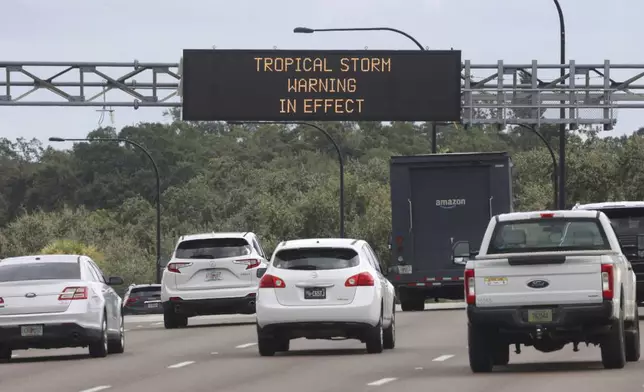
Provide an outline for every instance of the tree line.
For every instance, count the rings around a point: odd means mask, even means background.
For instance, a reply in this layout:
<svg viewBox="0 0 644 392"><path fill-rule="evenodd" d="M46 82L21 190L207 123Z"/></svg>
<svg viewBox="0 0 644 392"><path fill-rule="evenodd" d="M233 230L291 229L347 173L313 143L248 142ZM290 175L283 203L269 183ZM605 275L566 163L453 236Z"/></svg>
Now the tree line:
<svg viewBox="0 0 644 392"><path fill-rule="evenodd" d="M268 253L283 239L338 236L339 226L338 200L339 184L337 153L324 136L313 128L272 124L238 125L181 122L175 113L169 112L169 122L139 124L121 129L99 128L88 133L87 138L113 137L128 138L145 146L160 167L162 194L162 247L164 255L169 255L178 237L183 234L210 231L252 231L258 234ZM0 257L66 250L91 253L107 274L120 274L128 283L154 281L156 183L153 169L145 155L131 146L100 142L75 144L68 150L45 148L40 140L0 139ZM327 130L341 147L345 162L345 198L346 236L368 240L383 259L388 261L390 222L389 157L395 155L428 154L431 150L431 125L423 123L353 123L333 122L316 124ZM623 137L601 137L597 130L583 130L569 134L567 152L567 203L613 200L644 200L644 129ZM553 208L552 160L542 141L532 131L519 127L503 130L493 127L474 127L466 129L459 125L444 125L438 129L438 152L509 151L514 164L514 209L521 210ZM539 130L555 149L558 145L556 127L543 127Z"/></svg>

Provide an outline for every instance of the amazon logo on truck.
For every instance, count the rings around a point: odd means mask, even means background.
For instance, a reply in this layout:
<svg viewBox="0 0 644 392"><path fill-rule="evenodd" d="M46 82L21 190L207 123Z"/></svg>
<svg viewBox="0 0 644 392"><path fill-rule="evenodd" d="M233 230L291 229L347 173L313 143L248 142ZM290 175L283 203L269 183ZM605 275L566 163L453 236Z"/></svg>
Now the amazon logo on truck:
<svg viewBox="0 0 644 392"><path fill-rule="evenodd" d="M437 199L436 202L436 206L445 209L452 209L456 207L457 206L465 205L467 200L463 199Z"/></svg>

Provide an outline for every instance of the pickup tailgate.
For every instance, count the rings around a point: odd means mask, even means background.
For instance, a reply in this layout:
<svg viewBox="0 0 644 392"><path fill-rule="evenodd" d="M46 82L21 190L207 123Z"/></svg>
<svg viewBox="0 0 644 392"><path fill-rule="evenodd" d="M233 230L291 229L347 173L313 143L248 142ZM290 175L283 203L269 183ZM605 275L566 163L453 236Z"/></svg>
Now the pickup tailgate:
<svg viewBox="0 0 644 392"><path fill-rule="evenodd" d="M476 305L480 307L495 307L525 305L595 304L603 302L602 291L601 264L610 262L613 252L607 251L580 251L576 252L543 252L528 254L509 254L484 256L475 260L475 277Z"/></svg>

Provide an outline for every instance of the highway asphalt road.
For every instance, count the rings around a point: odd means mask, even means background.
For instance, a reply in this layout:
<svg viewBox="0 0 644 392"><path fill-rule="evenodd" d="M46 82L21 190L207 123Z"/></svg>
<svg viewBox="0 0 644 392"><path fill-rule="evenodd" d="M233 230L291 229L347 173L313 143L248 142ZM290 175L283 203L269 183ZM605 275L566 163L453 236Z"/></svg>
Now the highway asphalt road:
<svg viewBox="0 0 644 392"><path fill-rule="evenodd" d="M580 346L580 352L574 353L571 346L559 352L545 354L526 347L521 355L511 354L510 366L495 369L492 374L474 375L469 369L467 356L466 319L461 304L432 304L423 312L397 312L397 348L378 354L367 354L359 341L291 341L291 352L261 358L257 352L254 316L222 316L191 319L189 328L177 330L164 330L161 315L127 317L127 344L125 353L98 359L89 358L84 349L18 351L10 364L0 364L0 392L86 392L111 391L144 392L207 392L280 392L291 390L310 392L341 392L350 391L395 392L409 390L441 390L469 392L525 392L574 390L587 392L602 391L635 391L644 389L644 361L629 364L623 370L604 370L601 366L599 348ZM444 307L454 307L462 309L448 310Z"/></svg>

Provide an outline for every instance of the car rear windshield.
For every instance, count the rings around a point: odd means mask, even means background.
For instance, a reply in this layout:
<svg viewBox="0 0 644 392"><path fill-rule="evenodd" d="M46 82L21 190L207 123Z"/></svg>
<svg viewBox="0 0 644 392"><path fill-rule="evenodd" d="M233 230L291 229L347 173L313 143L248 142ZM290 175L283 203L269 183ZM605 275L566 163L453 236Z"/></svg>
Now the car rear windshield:
<svg viewBox="0 0 644 392"><path fill-rule="evenodd" d="M277 252L273 264L274 268L297 270L327 270L351 268L359 265L359 256L355 250L346 248L301 248L297 249L288 249Z"/></svg>
<svg viewBox="0 0 644 392"><path fill-rule="evenodd" d="M151 296L160 295L161 289L162 288L154 286L152 287L144 287L132 288L130 292L130 296L133 297L138 297Z"/></svg>
<svg viewBox="0 0 644 392"><path fill-rule="evenodd" d="M497 223L487 253L491 254L506 253L519 253L549 251L597 250L609 250L610 246L605 233L599 221L594 218L546 218L548 219L502 222Z"/></svg>
<svg viewBox="0 0 644 392"><path fill-rule="evenodd" d="M80 265L76 262L43 262L41 263L9 264L5 265L0 264L0 282L8 282L32 280L54 280L58 279L71 280L77 280L81 278L80 273Z"/></svg>
<svg viewBox="0 0 644 392"><path fill-rule="evenodd" d="M624 235L628 234L633 235L644 233L644 208L609 208L605 209L600 209L610 220L614 230L619 235Z"/></svg>
<svg viewBox="0 0 644 392"><path fill-rule="evenodd" d="M176 250L175 257L182 259L215 259L244 256L251 254L251 247L245 239L241 238L213 238L209 239L191 240L181 242Z"/></svg>

